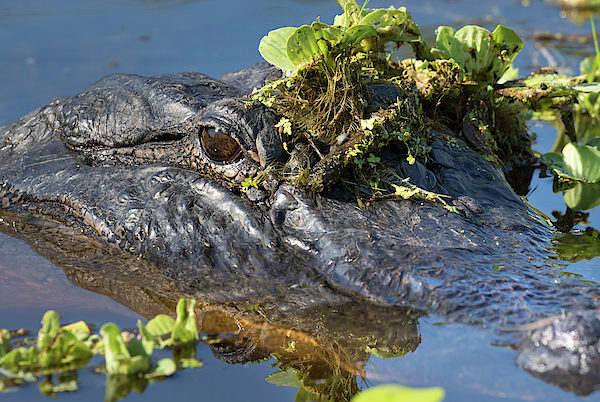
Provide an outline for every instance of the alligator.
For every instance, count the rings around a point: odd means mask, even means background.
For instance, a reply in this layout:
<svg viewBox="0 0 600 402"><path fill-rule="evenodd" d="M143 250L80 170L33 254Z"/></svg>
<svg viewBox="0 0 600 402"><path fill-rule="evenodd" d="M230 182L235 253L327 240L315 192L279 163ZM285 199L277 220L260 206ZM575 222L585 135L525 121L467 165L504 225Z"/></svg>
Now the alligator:
<svg viewBox="0 0 600 402"><path fill-rule="evenodd" d="M278 76L279 72L263 62L239 72L225 74L220 81L194 72L148 77L119 73L102 79L77 96L56 99L10 125L0 126L0 231L25 239L33 248L69 272L78 267L73 283L120 281L171 301L183 296L194 297L206 304L260 305L271 321L302 316L320 306L365 305L410 309L443 317L446 321L480 325L502 331L506 343L519 344L519 365L551 382L561 376L561 386L591 392L577 388L582 378L597 384L600 370L598 353L584 355L568 337L597 350L600 325L591 311L597 308L600 293L597 288L562 275L553 268L551 254L554 231L551 225L516 194L500 169L450 131L430 132L430 155L411 164L395 149L382 150L381 160L417 186L447 196L455 211L422 200L382 197L359 207L355 195L340 183L317 193L272 175L255 187L242 185L302 151L305 156L307 144L299 143L292 149L286 149L289 138L276 126L280 119L274 111L245 97L253 89ZM532 322L554 316L545 333L558 333L551 353L540 353L539 330L527 330ZM374 86L363 92L371 111L386 105L386 95ZM576 322L564 312L578 312ZM564 326L573 330L565 336Z"/></svg>

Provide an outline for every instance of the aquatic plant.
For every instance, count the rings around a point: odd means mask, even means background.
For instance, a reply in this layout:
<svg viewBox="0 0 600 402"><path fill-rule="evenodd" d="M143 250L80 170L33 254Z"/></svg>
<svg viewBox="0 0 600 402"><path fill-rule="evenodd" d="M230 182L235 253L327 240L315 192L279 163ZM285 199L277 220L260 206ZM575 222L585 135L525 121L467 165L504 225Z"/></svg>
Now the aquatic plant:
<svg viewBox="0 0 600 402"><path fill-rule="evenodd" d="M466 26L459 29L443 26L438 27L435 47L429 47L406 8L370 9L360 6L353 0L339 0L344 12L335 17L332 26L319 21L300 27L284 27L271 32L260 41L259 50L265 59L284 71L286 76L254 92L254 99L276 109L285 124L285 131L292 140L285 149L293 149L295 144L306 142L311 146L302 148L319 156L315 162L308 156L292 155L280 178L315 192L325 191L333 186L342 184L356 194L358 204L363 206L379 198L397 197L432 201L453 211L442 195L418 187L380 160L379 155L383 149L390 148L404 154L408 162L427 164L432 130L453 132L492 162L509 167L531 160L534 156L526 121L534 113L550 110L563 122L567 137L574 143L579 138L593 138L600 124L582 125L576 110L585 110L593 116L598 115L600 84L596 83L599 58L586 59L582 64L582 77L568 77L547 69L516 80L518 71L512 68L513 61L523 47L523 41L510 29L500 25L492 32L477 26ZM597 182L600 166L594 140L583 145L562 143L563 153L548 154L541 160L563 179ZM397 103L379 105L379 110L366 110L368 94L375 85L390 91L390 84L396 88ZM404 44L411 45L415 58L393 61L393 51ZM585 135L575 133L574 118Z"/></svg>
<svg viewBox="0 0 600 402"><path fill-rule="evenodd" d="M409 163L427 163L432 128L464 134L464 138L492 161L512 163L516 154L526 160L530 144L524 119L513 103L493 96L493 87L509 68L524 44L512 30L499 25L493 33L481 27L469 26L457 30L447 27L439 27L435 48L431 48L423 40L417 25L406 8L370 9L360 6L353 0L339 0L344 12L336 17L331 25L318 21L299 27L284 27L271 32L260 41L259 50L265 59L284 71L286 76L255 91L253 99L275 109L286 123L285 129L292 139L285 149L294 149L296 144L306 142L305 151L319 156L316 162L307 156L292 155L287 166L282 169L281 178L316 192L325 191L340 183L355 192L359 205L366 205L380 197L395 197L430 200L452 211L443 196L418 187L379 158L382 149L392 148L404 154ZM396 63L393 59L393 51L404 44L411 45L415 58ZM382 104L374 110L369 92L385 90L396 102Z"/></svg>
<svg viewBox="0 0 600 402"><path fill-rule="evenodd" d="M583 145L579 145L575 142L567 143L562 150L562 155L555 153L548 153L542 156L542 160L545 164L553 169L557 174L563 178L580 181L588 183L594 183L600 181L600 138L596 137L588 141Z"/></svg>
<svg viewBox="0 0 600 402"><path fill-rule="evenodd" d="M441 387L424 388L420 389L407 387L394 384L389 384L387 385L382 385L371 388L355 396L351 401L354 402L439 402L443 400L445 396L445 392Z"/></svg>
<svg viewBox="0 0 600 402"><path fill-rule="evenodd" d="M10 341L11 337L7 329L0 330L0 391L30 382L36 382L39 375L46 375L48 380L40 385L40 390L46 394L54 394L58 392L77 390L77 378L68 374L85 367L93 356L100 355L104 356L105 368L99 370L107 372L107 382L106 400L115 400L124 396L133 388L140 386L144 388L149 380L171 376L178 368L199 367L203 364L195 359L195 350L190 343L198 339L193 300L181 299L177 305L177 319L164 315L158 315L145 325L138 319L138 326L140 330L139 341L128 332L123 332L113 323L104 324L100 330L100 335L92 334L87 324L82 321L60 327L60 315L53 311L45 312L35 345L27 347L22 346L12 349ZM161 349L166 346L178 348L179 352L188 350L188 353L179 353L176 359L164 358L153 364L150 358L154 349ZM61 375L58 386L51 383L50 376L56 373Z"/></svg>

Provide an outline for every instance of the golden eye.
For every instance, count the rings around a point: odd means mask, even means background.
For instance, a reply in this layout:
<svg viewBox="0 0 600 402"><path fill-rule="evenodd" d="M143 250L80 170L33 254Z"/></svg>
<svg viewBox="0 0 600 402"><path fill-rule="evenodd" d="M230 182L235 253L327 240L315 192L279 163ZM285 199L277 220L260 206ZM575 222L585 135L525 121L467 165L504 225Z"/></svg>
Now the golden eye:
<svg viewBox="0 0 600 402"><path fill-rule="evenodd" d="M217 131L213 128L203 128L201 135L201 144L206 154L212 161L220 163L229 163L239 160L243 154L240 144L232 137L225 133Z"/></svg>

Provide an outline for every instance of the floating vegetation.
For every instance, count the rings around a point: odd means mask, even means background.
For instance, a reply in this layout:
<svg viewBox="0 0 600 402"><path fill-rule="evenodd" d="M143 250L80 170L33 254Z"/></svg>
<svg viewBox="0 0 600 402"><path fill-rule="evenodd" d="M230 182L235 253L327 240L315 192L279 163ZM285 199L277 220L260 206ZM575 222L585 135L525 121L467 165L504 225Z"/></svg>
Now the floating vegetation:
<svg viewBox="0 0 600 402"><path fill-rule="evenodd" d="M392 197L428 200L450 209L442 196L418 187L407 177L402 177L380 157L383 150L391 148L411 164L418 160L427 165L432 130L443 129L456 133L492 161L499 164L513 164L531 157L530 140L523 116L524 106L510 98L495 94L494 87L506 73L513 75L512 62L523 46L521 39L509 28L499 26L492 32L477 26L467 26L458 30L448 27L439 27L435 47L431 48L423 40L419 29L406 8L370 9L360 6L353 0L338 0L345 12L335 17L332 26L319 21L300 27L284 27L271 32L261 40L259 50L265 59L285 72L285 78L270 83L255 91L253 99L275 109L283 118L286 132L295 139L285 146L288 151L299 143L305 143L304 156L292 155L282 174L283 178L316 192L326 191L335 185L343 185L355 194L359 204L366 205L373 200ZM404 44L410 45L416 58L397 62L393 60L393 51Z"/></svg>
<svg viewBox="0 0 600 402"><path fill-rule="evenodd" d="M13 349L11 342L11 335L5 328L0 331L0 392L37 381L39 375L46 375L48 380L40 385L40 391L46 395L77 390L78 386L75 370L85 368L94 356L104 356L105 367L96 370L107 373L106 401L121 399L132 389L143 390L149 381L172 375L177 369L201 367L202 363L196 360L196 354L193 342L198 339L198 335L194 310L195 300L181 299L177 305L177 319L164 315L158 315L145 325L138 320L139 335L137 338L129 332L122 332L114 323L107 323L100 328L100 335L92 333L87 324L82 321L60 327L60 315L54 311L46 312L42 320L42 328L38 331L37 341L28 347L22 346ZM154 363L150 358L154 349L161 349L167 346L173 347L177 352L176 359L164 358ZM51 374L58 374L59 385L54 385L51 380Z"/></svg>
<svg viewBox="0 0 600 402"><path fill-rule="evenodd" d="M507 170L535 159L527 124L528 118L550 113L562 122L567 140L554 154L545 155L542 160L562 179L594 182L600 180L600 154L594 138L600 124L582 125L579 110L598 116L598 58L586 59L582 64L582 76L567 77L547 68L518 80L513 62L523 46L522 40L509 28L500 25L492 32L477 26L468 26L458 29L442 26L438 27L435 47L431 47L423 41L419 28L405 8L371 9L361 7L353 0L337 0L345 12L335 17L332 26L319 21L300 27L285 27L271 32L261 40L259 50L265 59L284 71L285 76L255 91L253 99L275 109L283 117L279 127L293 139L285 148L291 153L290 162L282 170L282 178L317 193L342 185L355 194L360 206L382 198L426 199L452 211L443 195L420 188L399 173L381 157L383 150L391 149L412 164L418 161L427 166L433 131L451 132L491 162ZM414 58L399 61L393 59L393 51L405 44L413 48ZM581 146L575 142L583 136L589 141ZM588 134L578 135L575 131L576 124Z"/></svg>
<svg viewBox="0 0 600 402"><path fill-rule="evenodd" d="M587 183L595 183L600 181L600 137L597 137L582 145L573 142L566 144L562 150L562 155L555 153L548 153L543 156L542 161L548 166L552 168L555 173L563 178L580 181Z"/></svg>

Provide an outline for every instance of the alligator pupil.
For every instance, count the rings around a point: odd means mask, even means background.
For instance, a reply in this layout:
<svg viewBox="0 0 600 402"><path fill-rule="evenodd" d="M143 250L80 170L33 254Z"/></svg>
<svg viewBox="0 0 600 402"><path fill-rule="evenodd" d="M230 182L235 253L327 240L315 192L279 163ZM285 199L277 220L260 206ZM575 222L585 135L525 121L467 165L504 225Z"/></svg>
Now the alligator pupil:
<svg viewBox="0 0 600 402"><path fill-rule="evenodd" d="M228 134L216 131L214 128L203 128L201 138L202 145L207 156L215 162L225 163L237 160L241 157L242 151L238 142Z"/></svg>

